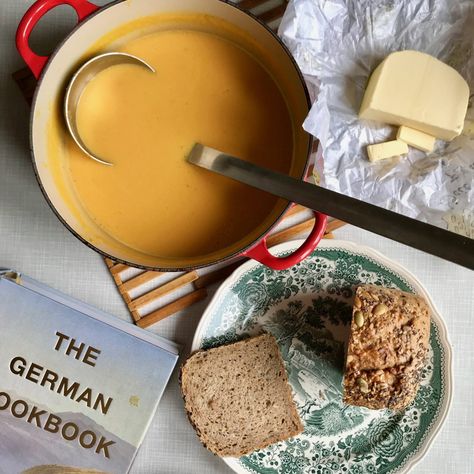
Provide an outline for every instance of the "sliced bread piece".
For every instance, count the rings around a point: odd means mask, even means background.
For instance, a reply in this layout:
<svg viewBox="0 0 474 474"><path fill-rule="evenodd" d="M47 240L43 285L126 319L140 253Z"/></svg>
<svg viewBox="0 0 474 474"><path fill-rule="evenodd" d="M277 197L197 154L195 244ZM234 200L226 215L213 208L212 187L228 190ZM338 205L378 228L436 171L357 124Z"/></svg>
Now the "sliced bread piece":
<svg viewBox="0 0 474 474"><path fill-rule="evenodd" d="M275 338L267 333L263 335L206 351L197 352L186 361L181 370L181 388L188 416L202 443L211 451L220 456L238 457L301 433L303 428L293 400L284 365Z"/></svg>

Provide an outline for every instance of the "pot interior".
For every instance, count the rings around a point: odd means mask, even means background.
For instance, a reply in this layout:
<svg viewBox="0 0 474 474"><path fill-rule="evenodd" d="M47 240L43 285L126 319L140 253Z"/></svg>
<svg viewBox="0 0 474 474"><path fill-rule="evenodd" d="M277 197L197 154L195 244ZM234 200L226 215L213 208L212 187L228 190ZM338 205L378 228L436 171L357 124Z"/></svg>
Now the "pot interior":
<svg viewBox="0 0 474 474"><path fill-rule="evenodd" d="M292 153L288 154L287 172L294 177L302 178L305 172L311 139L300 127L308 111L308 99L297 67L276 38L255 19L233 6L217 0L181 0L177 2L167 2L163 0L127 0L103 9L83 23L71 34L52 57L41 80L34 104L32 123L32 144L36 169L44 193L58 216L77 236L100 252L133 265L156 269L175 270L208 265L240 253L268 232L288 206L286 201L274 198L267 214L252 228L231 242L202 254L173 255L159 254L138 248L113 235L109 230L98 224L79 195L77 186L72 178L68 150L70 143L62 115L62 104L65 87L72 74L80 64L95 54L120 49L121 45L159 30L172 30L183 29L210 32L233 42L255 58L273 78L286 102L292 120ZM174 229L156 229L157 235L167 234L172 240ZM137 208L133 214L134 219L148 219L147 215ZM192 233L180 228L179 238L193 239ZM215 230L208 236L210 242L219 241L219 232ZM241 216L230 215L222 223L223 230L230 220ZM117 189L116 200L122 199L121 189ZM133 222L125 217L122 225L126 226ZM155 212L160 212L159 203ZM195 199L200 199L199 191Z"/></svg>

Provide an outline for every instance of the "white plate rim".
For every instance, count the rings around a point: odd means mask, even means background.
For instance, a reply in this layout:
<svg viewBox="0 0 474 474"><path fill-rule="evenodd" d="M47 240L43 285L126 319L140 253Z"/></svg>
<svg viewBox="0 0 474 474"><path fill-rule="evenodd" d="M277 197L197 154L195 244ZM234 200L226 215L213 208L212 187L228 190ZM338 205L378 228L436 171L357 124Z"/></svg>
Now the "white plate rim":
<svg viewBox="0 0 474 474"><path fill-rule="evenodd" d="M324 239L319 243L317 248L332 248L346 250L361 255L369 257L404 277L407 282L415 289L416 293L424 297L437 324L440 341L445 353L444 363L446 376L444 380L445 390L445 396L436 420L430 427L417 450L397 469L390 471L395 474L406 474L425 457L444 424L449 412L452 402L454 388L453 383L453 366L452 347L445 322L427 290L415 275L398 263L387 257L380 252L367 246L347 241L335 239ZM215 307L229 287L246 272L263 265L253 260L249 260L240 266L225 280L221 284L204 311L195 332L192 343L191 352L199 351L203 331ZM295 250L301 246L304 240L295 240L272 247L272 253L280 253ZM223 461L235 472L239 474L249 474L249 472L240 465L237 458L223 457Z"/></svg>

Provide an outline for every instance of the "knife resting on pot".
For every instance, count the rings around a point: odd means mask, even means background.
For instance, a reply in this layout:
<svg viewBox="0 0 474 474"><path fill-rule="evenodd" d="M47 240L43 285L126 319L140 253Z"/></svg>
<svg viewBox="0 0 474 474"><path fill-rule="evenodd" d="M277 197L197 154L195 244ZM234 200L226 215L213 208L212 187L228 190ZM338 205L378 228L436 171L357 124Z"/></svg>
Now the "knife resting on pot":
<svg viewBox="0 0 474 474"><path fill-rule="evenodd" d="M187 159L191 163L214 172L236 180L274 195L302 205L367 230L466 267L474 270L474 240L397 213L291 177L256 165L200 144L195 144Z"/></svg>

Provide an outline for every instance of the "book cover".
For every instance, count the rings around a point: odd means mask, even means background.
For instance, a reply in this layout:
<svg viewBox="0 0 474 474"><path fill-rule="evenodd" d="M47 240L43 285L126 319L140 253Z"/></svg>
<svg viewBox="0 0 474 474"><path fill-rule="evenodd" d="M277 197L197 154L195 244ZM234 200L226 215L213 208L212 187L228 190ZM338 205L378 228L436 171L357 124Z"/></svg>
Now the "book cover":
<svg viewBox="0 0 474 474"><path fill-rule="evenodd" d="M53 466L67 466L70 472L91 471L118 474L128 472L178 358L177 345L70 298L25 277L18 278L15 273L0 273L0 474L38 474L55 471Z"/></svg>

